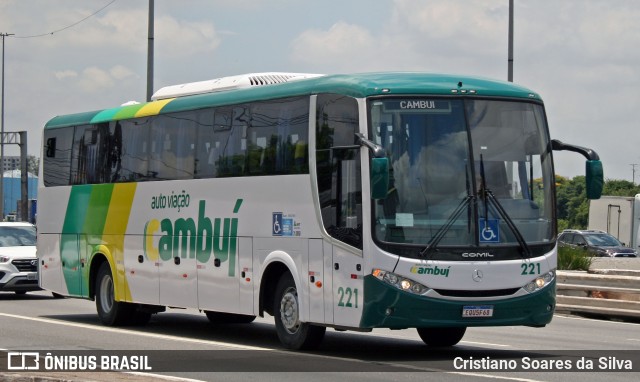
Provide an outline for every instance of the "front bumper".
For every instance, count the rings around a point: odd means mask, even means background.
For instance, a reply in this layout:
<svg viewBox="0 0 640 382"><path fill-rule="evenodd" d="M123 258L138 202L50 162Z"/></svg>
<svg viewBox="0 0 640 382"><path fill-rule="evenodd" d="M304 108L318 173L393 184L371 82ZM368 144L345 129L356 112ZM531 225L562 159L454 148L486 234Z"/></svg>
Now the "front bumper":
<svg viewBox="0 0 640 382"><path fill-rule="evenodd" d="M383 282L371 275L367 275L364 280L364 301L363 314L360 325L361 328L390 328L394 329L424 327L521 326L530 326L539 327L548 324L552 319L556 302L555 295L556 285L555 280L547 286L541 290L525 296L490 301L482 300L453 301L420 296L401 291ZM467 305L493 305L493 317L462 318L462 308Z"/></svg>

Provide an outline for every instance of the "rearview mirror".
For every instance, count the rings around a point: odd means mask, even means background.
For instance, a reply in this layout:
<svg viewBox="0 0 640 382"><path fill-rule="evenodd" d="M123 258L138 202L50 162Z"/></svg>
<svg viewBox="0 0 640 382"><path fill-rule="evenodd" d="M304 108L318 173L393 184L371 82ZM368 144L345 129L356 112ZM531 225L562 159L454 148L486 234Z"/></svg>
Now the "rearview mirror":
<svg viewBox="0 0 640 382"><path fill-rule="evenodd" d="M604 183L603 174L603 167L598 155L594 150L579 146L568 144L555 139L550 141L551 149L560 151L565 150L579 153L587 158L585 176L586 174L586 193L588 199L599 199L602 193Z"/></svg>
<svg viewBox="0 0 640 382"><path fill-rule="evenodd" d="M599 199L602 193L604 183L603 176L603 169L602 164L600 160L587 160L586 163L586 193L588 199Z"/></svg>
<svg viewBox="0 0 640 382"><path fill-rule="evenodd" d="M371 189L371 198L375 200L380 199L385 199L387 196L389 184L389 163L388 158L371 158L371 165L370 177Z"/></svg>

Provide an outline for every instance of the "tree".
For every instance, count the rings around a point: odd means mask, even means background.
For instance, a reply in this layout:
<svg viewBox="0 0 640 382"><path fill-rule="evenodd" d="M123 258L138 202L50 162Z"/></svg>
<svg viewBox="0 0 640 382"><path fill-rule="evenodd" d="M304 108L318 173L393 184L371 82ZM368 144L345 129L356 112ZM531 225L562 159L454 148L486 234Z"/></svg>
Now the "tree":
<svg viewBox="0 0 640 382"><path fill-rule="evenodd" d="M570 180L560 176L556 176L556 184L557 202L556 209L558 221L558 231L569 228L578 229L585 229L588 225L589 201L586 197L585 176L577 176ZM603 189L603 195L622 196L633 196L640 193L640 186L636 186L631 182L624 180L613 180L609 179L605 181Z"/></svg>
<svg viewBox="0 0 640 382"><path fill-rule="evenodd" d="M588 210L589 205L586 197L585 176L577 176L570 180L559 185L556 190L557 196L557 210L558 226L559 230L570 228L581 229L586 228L588 221Z"/></svg>
<svg viewBox="0 0 640 382"><path fill-rule="evenodd" d="M632 182L625 180L607 180L604 185L603 190L603 195L614 196L633 196L640 193L640 186L635 186Z"/></svg>
<svg viewBox="0 0 640 382"><path fill-rule="evenodd" d="M36 157L32 155L28 155L27 158L27 171L37 176L39 172L39 158Z"/></svg>

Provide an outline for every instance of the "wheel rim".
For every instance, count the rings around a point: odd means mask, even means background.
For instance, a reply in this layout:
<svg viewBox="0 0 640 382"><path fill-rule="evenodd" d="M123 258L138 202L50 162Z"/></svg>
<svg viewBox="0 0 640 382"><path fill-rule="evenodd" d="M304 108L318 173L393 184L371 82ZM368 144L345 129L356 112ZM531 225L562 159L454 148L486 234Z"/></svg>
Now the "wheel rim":
<svg viewBox="0 0 640 382"><path fill-rule="evenodd" d="M111 277L106 276L102 278L100 285L100 304L102 309L105 313L109 313L113 307L114 296L113 293L113 282Z"/></svg>
<svg viewBox="0 0 640 382"><path fill-rule="evenodd" d="M288 288L284 293L281 300L280 307L280 315L281 321L285 329L288 333L293 334L297 332L300 326L299 316L299 312L297 296L297 291L293 288Z"/></svg>

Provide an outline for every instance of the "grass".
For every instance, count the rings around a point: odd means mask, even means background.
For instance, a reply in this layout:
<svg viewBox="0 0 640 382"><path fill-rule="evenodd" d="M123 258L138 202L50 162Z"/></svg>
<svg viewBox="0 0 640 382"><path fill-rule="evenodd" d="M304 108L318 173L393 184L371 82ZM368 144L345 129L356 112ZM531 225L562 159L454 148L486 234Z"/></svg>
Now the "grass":
<svg viewBox="0 0 640 382"><path fill-rule="evenodd" d="M579 270L588 271L591 264L593 260L593 256L589 255L585 251L581 249L565 248L558 248L558 270Z"/></svg>

